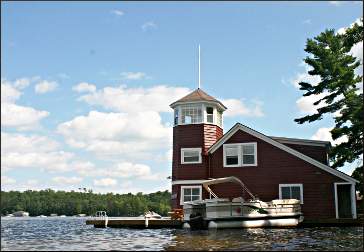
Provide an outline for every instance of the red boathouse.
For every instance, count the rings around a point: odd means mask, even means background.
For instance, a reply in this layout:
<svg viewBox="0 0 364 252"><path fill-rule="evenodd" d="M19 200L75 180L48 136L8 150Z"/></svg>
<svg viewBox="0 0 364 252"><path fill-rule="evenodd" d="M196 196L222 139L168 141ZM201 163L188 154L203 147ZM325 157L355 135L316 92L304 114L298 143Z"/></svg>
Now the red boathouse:
<svg viewBox="0 0 364 252"><path fill-rule="evenodd" d="M200 89L196 90L170 105L174 112L173 145L172 178L172 208L181 208L184 202L199 199L205 199L210 197L209 193L202 188L201 183L205 179L232 176L238 177L260 200L267 201L275 199L295 198L300 200L305 219L344 218L356 218L355 184L357 181L346 174L330 167L327 155L331 142L291 138L267 136L240 123L236 124L223 135L223 112L227 109L223 104ZM213 191L220 197L230 198L242 196L240 188L233 184L229 183L212 187Z"/></svg>

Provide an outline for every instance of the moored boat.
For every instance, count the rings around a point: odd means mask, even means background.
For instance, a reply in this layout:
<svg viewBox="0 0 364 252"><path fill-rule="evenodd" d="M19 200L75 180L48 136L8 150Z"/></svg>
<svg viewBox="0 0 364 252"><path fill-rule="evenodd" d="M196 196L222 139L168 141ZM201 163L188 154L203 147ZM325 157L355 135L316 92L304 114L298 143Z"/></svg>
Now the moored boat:
<svg viewBox="0 0 364 252"><path fill-rule="evenodd" d="M184 206L184 215L185 227L193 229L216 228L233 228L256 227L289 227L296 226L303 221L303 216L301 210L300 201L296 199L279 199L266 202L260 200L252 194L244 184L236 177L221 178L208 180L202 183L203 187L215 198L209 199L186 202ZM250 199L246 201L241 197L230 199L224 198L220 198L210 189L209 185L227 183L230 182L240 184L243 190L249 194Z"/></svg>

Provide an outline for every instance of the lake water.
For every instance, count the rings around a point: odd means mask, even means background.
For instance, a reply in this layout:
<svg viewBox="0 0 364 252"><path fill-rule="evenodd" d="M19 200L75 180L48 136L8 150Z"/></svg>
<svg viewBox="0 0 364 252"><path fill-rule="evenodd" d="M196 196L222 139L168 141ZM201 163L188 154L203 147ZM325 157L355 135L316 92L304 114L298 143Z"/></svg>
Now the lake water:
<svg viewBox="0 0 364 252"><path fill-rule="evenodd" d="M64 218L56 217L41 218L31 217L13 218L1 218L1 250L344 250L363 250L363 227L335 227L313 228L277 229L239 229L208 231L192 231L180 229L129 229L97 228L85 224L86 218L68 217Z"/></svg>

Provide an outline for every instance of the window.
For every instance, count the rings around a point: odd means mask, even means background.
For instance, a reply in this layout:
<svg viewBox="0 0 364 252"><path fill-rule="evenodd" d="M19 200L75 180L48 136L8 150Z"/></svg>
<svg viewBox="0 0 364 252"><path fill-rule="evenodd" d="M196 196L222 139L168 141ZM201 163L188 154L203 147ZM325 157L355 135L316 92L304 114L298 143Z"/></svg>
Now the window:
<svg viewBox="0 0 364 252"><path fill-rule="evenodd" d="M238 143L234 144L224 144L223 146L224 158L224 167L230 167L251 166L257 166L257 144L255 143Z"/></svg>
<svg viewBox="0 0 364 252"><path fill-rule="evenodd" d="M254 164L255 162L255 149L253 144L249 144L251 145L243 145L242 148L242 155L243 159L242 160L243 164Z"/></svg>
<svg viewBox="0 0 364 252"><path fill-rule="evenodd" d="M217 111L217 125L221 127L222 129L222 111Z"/></svg>
<svg viewBox="0 0 364 252"><path fill-rule="evenodd" d="M303 204L303 185L301 184L279 184L279 198L282 199L296 199L302 201L299 203Z"/></svg>
<svg viewBox="0 0 364 252"><path fill-rule="evenodd" d="M182 148L181 151L181 164L186 164L201 163L201 148Z"/></svg>
<svg viewBox="0 0 364 252"><path fill-rule="evenodd" d="M191 124L202 123L202 111L201 106L182 106L181 111L183 112L181 113L182 119L182 124Z"/></svg>
<svg viewBox="0 0 364 252"><path fill-rule="evenodd" d="M195 200L201 200L202 198L202 190L201 186L181 186L181 191L180 204L182 205L186 202L192 201Z"/></svg>
<svg viewBox="0 0 364 252"><path fill-rule="evenodd" d="M174 125L178 125L178 118L179 114L178 116L179 112L179 109L178 108L174 110Z"/></svg>
<svg viewBox="0 0 364 252"><path fill-rule="evenodd" d="M239 146L237 145L235 146L226 146L225 150L226 154L226 164L229 165L239 165Z"/></svg>
<svg viewBox="0 0 364 252"><path fill-rule="evenodd" d="M207 119L207 123L213 123L213 107L206 107Z"/></svg>

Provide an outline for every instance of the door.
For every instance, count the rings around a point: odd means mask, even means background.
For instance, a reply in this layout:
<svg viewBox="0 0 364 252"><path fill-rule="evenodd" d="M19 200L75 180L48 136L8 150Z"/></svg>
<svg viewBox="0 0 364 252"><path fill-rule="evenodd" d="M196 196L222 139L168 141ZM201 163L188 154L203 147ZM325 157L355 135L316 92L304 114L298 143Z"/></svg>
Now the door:
<svg viewBox="0 0 364 252"><path fill-rule="evenodd" d="M349 184L337 184L337 190L338 210L338 217L341 218L353 218L352 213L351 194L351 185Z"/></svg>

